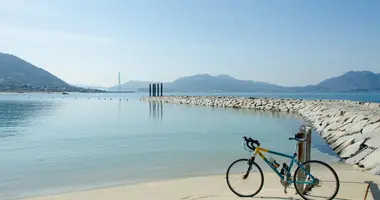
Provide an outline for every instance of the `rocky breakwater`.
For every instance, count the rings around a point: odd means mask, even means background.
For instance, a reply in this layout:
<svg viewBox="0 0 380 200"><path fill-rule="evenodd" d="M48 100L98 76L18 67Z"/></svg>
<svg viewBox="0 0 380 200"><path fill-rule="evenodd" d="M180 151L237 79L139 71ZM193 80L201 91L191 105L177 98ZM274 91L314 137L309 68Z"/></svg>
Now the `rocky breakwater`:
<svg viewBox="0 0 380 200"><path fill-rule="evenodd" d="M147 101L160 101L165 103L186 104L208 106L253 109L283 112L295 112L301 115L324 139L329 145L340 157L346 163L380 176L380 103L360 102L345 100L313 100L291 99L257 98L248 97L240 98L233 97L195 96L165 96L163 97L144 97L140 100Z"/></svg>

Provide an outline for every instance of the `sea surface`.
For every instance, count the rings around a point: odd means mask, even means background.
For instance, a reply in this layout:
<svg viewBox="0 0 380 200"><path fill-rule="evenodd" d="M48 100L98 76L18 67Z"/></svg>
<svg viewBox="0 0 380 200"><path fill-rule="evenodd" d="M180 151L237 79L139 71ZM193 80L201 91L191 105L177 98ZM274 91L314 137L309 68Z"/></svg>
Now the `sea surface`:
<svg viewBox="0 0 380 200"><path fill-rule="evenodd" d="M135 94L14 94L0 95L0 199L18 199L25 197L65 192L149 181L196 176L205 176L225 173L230 163L238 158L249 157L250 153L241 146L243 136L253 137L261 142L262 147L286 153L292 154L295 142L289 140L304 122L299 116L285 113L207 107L143 102L138 99L146 94L137 93ZM340 162L336 155L317 134L312 134L312 158L334 163ZM245 94L221 94L216 95L253 96L268 96L286 98L324 98L319 94L289 94ZM330 94L324 97L332 99L340 99L344 97L355 100L366 100L379 102L380 94L341 94L334 96ZM287 160L274 156L279 164ZM262 162L258 162L265 170L269 170Z"/></svg>

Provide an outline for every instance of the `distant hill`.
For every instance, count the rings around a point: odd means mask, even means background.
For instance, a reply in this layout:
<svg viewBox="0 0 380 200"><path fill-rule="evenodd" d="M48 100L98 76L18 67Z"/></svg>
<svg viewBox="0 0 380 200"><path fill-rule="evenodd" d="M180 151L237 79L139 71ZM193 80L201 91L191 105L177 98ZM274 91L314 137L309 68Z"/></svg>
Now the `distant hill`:
<svg viewBox="0 0 380 200"><path fill-rule="evenodd" d="M280 92L288 90L285 87L267 83L263 82L258 82L247 80L239 80L232 77L228 75L222 75L212 76L208 74L200 74L191 76L179 78L169 84L166 84L165 87L167 90L189 92L210 92L214 91L229 92L265 92L269 91L274 92Z"/></svg>
<svg viewBox="0 0 380 200"><path fill-rule="evenodd" d="M101 91L90 89L86 89L69 85L69 84L47 71L36 66L22 59L11 54L0 53L0 91L26 92L37 91L53 91L58 92L62 91L73 92L99 92Z"/></svg>
<svg viewBox="0 0 380 200"><path fill-rule="evenodd" d="M376 74L372 72L368 71L349 71L340 76L327 79L317 84L317 86L329 91L343 91L341 92L350 91L380 91L380 74Z"/></svg>
<svg viewBox="0 0 380 200"><path fill-rule="evenodd" d="M208 74L200 74L179 78L172 82L164 83L164 90L174 92L216 92L214 91L223 92L358 92L365 91L367 92L380 91L380 74L376 74L368 71L350 71L340 76L327 79L316 85L311 85L296 87L286 87L264 82L257 82L249 80L239 80L228 75L222 75L212 76ZM145 81L130 81L123 84L121 88L136 91L146 91L151 82ZM117 89L117 86L114 86L113 89Z"/></svg>
<svg viewBox="0 0 380 200"><path fill-rule="evenodd" d="M211 92L216 91L223 92L266 92L270 91L274 92L278 92L289 91L286 87L276 85L263 82L258 82L247 80L239 80L232 77L228 75L222 75L212 76L208 74L199 74L195 75L179 78L172 82L164 83L164 91L181 92ZM130 81L122 84L122 90L142 91L146 91L151 83L155 82L143 81ZM109 89L118 90L118 86L114 86Z"/></svg>
<svg viewBox="0 0 380 200"><path fill-rule="evenodd" d="M9 54L0 53L0 84L20 84L43 85L66 86L70 85L52 74L48 72L43 69L37 67L32 64L13 55Z"/></svg>

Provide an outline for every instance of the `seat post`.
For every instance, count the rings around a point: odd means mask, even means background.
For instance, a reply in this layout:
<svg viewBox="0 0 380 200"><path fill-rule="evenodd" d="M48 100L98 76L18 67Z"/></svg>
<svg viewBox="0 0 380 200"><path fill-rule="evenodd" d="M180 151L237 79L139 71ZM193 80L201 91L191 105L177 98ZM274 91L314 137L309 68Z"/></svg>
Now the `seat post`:
<svg viewBox="0 0 380 200"><path fill-rule="evenodd" d="M294 148L293 155L297 153L298 147L299 142L297 141L295 144Z"/></svg>

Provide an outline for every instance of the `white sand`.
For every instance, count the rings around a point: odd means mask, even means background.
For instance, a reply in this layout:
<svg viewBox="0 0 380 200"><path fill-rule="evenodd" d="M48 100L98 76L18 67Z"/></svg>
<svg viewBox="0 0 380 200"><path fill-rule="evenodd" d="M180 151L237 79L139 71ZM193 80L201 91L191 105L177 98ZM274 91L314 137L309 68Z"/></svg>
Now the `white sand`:
<svg viewBox="0 0 380 200"><path fill-rule="evenodd" d="M162 200L228 200L241 199L230 191L226 183L225 176L198 177L188 178L165 181L154 182L137 184L91 190L48 196L27 199L30 200L83 200L87 199L96 200L119 200L123 199L134 200L149 200L153 199ZM336 199L346 200L348 199L357 200L364 199L364 197L367 186L363 181L372 181L379 185L380 183L380 177L356 170L351 167L341 165L334 167L340 179L340 189ZM276 174L266 172L265 177L264 186L260 193L255 198L274 199L303 199L295 192L293 185L289 188L287 195L283 193L283 188ZM373 199L370 191L366 200L373 200Z"/></svg>

